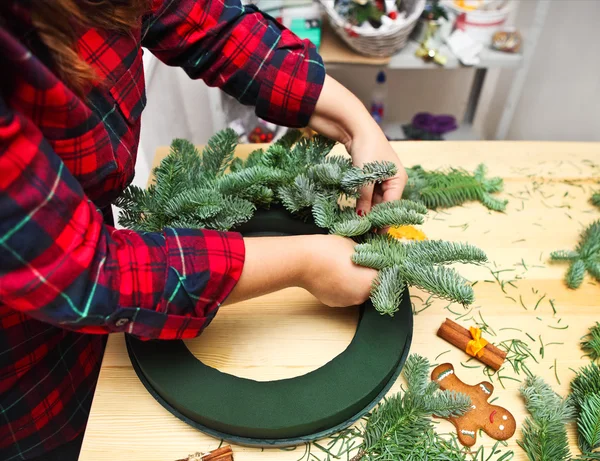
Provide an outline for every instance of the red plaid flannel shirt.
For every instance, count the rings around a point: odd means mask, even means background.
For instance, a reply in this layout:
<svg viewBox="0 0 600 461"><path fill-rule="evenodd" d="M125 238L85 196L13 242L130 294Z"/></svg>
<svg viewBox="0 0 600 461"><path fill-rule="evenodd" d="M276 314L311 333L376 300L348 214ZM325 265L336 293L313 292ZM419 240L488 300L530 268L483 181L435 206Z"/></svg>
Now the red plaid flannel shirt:
<svg viewBox="0 0 600 461"><path fill-rule="evenodd" d="M225 90L243 103L256 106L258 116L284 125L301 126L309 122L326 73L315 49L254 8L241 6L238 0L154 0L152 8L130 36L89 29L79 31L78 52L96 71L104 82L91 88L85 99L78 98L52 72L50 56L30 25L27 0L3 0L0 8L0 234L0 459L13 461L35 457L76 437L84 428L100 364L105 333L125 332L144 338L174 339L195 337L205 328L240 277L244 259L244 244L239 234L183 229L166 229L160 233L138 233L106 226L98 209L107 206L127 186L133 175L140 130L140 116L146 102L141 46L147 48L166 64L183 67L189 75Z"/></svg>

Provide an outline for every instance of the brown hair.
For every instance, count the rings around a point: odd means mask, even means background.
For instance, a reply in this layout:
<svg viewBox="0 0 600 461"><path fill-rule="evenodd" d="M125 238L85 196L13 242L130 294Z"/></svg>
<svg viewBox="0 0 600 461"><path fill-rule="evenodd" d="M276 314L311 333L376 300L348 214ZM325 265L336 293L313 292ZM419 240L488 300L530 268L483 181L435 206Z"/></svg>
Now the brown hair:
<svg viewBox="0 0 600 461"><path fill-rule="evenodd" d="M80 58L77 49L77 37L74 30L74 24L82 26L115 31L119 33L129 33L139 22L141 16L149 8L150 0L31 0L32 10L32 22L44 44L48 47L54 61L55 70L60 78L64 80L74 91L80 95L84 93L86 85L97 79L97 75L90 65Z"/></svg>

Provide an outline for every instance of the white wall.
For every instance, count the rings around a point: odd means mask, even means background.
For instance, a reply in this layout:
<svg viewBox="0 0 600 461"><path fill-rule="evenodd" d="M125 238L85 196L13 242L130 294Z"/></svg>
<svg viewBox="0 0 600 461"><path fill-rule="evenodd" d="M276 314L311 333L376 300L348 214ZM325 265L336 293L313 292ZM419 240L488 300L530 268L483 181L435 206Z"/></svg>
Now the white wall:
<svg viewBox="0 0 600 461"><path fill-rule="evenodd" d="M600 16L600 0L570 0L568 1L552 1L542 34L508 135L509 139L589 141L600 141L600 43L597 27Z"/></svg>
<svg viewBox="0 0 600 461"><path fill-rule="evenodd" d="M204 143L214 132L206 85L201 81L192 81L183 70L166 66L152 56L149 52L145 51L144 58L148 102L142 116L142 127L140 145L136 170L135 184L145 187L156 147L169 145L174 138L183 138L188 139L198 144Z"/></svg>

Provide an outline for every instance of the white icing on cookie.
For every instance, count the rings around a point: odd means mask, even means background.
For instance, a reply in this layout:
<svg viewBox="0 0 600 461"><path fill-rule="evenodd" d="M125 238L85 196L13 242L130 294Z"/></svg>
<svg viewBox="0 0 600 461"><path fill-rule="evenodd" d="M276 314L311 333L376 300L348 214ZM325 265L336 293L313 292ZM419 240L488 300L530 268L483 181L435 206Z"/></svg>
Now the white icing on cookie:
<svg viewBox="0 0 600 461"><path fill-rule="evenodd" d="M437 381L439 382L441 381L448 376L454 374L454 370L450 369L441 373L438 377Z"/></svg>
<svg viewBox="0 0 600 461"><path fill-rule="evenodd" d="M500 425L499 428L501 431L504 430L504 426L502 425Z"/></svg>
<svg viewBox="0 0 600 461"><path fill-rule="evenodd" d="M491 393L484 384L480 384L480 388L484 391L483 392L489 395L491 395Z"/></svg>
<svg viewBox="0 0 600 461"><path fill-rule="evenodd" d="M467 435L473 437L475 436L475 432L473 431L465 430L461 430L461 433L465 435Z"/></svg>
<svg viewBox="0 0 600 461"><path fill-rule="evenodd" d="M476 409L476 405L472 405L471 407L472 409Z"/></svg>
<svg viewBox="0 0 600 461"><path fill-rule="evenodd" d="M508 418L506 415L503 415L502 419L506 421Z"/></svg>

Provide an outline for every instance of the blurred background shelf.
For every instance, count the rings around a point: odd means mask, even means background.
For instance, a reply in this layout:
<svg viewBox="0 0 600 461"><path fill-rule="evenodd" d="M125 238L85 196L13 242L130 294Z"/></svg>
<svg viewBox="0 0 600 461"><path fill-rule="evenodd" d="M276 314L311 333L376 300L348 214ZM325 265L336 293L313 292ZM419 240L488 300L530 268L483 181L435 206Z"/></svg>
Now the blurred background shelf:
<svg viewBox="0 0 600 461"><path fill-rule="evenodd" d="M465 68L445 44L440 49L440 53L448 58L446 65L442 67L432 62L427 62L414 55L420 44L412 40L398 53L389 58L376 58L360 55L349 48L335 33L325 20L322 29L320 53L328 68L344 65L356 65L377 66L391 70L400 69L447 69ZM517 68L523 63L523 54L512 54L496 51L489 48L484 48L480 55L481 61L475 68Z"/></svg>

